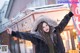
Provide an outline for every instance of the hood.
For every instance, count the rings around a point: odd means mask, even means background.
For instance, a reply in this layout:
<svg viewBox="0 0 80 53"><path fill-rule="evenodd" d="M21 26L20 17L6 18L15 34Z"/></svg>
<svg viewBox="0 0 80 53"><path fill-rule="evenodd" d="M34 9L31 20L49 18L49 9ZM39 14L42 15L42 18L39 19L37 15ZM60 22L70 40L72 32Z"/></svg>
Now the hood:
<svg viewBox="0 0 80 53"><path fill-rule="evenodd" d="M43 16L38 17L33 24L32 28L33 26L32 31L32 32L36 32L36 31L38 24L39 24L44 21L48 23L48 25L53 26L51 27L56 27L57 26L57 22L47 17L42 15Z"/></svg>

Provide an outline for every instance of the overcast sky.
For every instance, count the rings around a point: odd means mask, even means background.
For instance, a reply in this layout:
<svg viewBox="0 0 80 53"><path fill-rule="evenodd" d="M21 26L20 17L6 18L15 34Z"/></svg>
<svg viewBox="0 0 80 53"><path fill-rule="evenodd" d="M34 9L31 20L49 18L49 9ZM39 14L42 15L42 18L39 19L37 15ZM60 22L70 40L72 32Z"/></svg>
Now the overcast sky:
<svg viewBox="0 0 80 53"><path fill-rule="evenodd" d="M0 0L0 9L1 9L5 1L10 1L8 0Z"/></svg>

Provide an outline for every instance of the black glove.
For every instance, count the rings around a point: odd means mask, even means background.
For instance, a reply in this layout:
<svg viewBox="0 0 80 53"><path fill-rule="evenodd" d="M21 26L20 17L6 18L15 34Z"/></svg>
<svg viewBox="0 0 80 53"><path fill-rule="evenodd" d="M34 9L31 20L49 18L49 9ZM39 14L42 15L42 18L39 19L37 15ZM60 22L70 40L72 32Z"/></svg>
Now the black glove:
<svg viewBox="0 0 80 53"><path fill-rule="evenodd" d="M68 14L71 18L74 14L70 11Z"/></svg>

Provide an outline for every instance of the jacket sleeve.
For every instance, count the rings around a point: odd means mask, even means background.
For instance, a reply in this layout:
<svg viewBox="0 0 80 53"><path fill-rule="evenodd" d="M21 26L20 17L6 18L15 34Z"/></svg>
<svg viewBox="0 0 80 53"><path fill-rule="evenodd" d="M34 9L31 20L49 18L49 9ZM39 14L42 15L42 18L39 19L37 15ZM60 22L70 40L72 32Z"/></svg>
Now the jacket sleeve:
<svg viewBox="0 0 80 53"><path fill-rule="evenodd" d="M36 42L37 44L38 40L36 37L33 36L36 34L32 34L27 32L22 32L16 31L15 33L13 30L11 35L25 40L28 40L35 44Z"/></svg>
<svg viewBox="0 0 80 53"><path fill-rule="evenodd" d="M55 26L56 32L57 30L60 34L62 32L68 23L70 19L71 16L72 18L73 14L71 11L67 14L66 14L60 23L56 28Z"/></svg>

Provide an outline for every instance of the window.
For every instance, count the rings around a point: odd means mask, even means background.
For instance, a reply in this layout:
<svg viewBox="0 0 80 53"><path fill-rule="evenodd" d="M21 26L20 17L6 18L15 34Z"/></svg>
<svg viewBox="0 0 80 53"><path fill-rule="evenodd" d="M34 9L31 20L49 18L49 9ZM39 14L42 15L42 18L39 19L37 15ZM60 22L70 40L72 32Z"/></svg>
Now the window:
<svg viewBox="0 0 80 53"><path fill-rule="evenodd" d="M41 6L46 5L48 1L49 0L33 0L31 3L27 4L28 9L30 7L36 7L39 6L37 7Z"/></svg>

